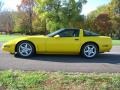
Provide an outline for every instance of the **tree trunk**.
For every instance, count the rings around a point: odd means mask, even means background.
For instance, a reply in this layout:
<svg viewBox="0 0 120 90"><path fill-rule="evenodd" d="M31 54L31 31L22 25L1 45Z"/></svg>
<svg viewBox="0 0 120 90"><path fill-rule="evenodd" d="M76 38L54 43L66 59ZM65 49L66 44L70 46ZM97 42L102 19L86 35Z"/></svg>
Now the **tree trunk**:
<svg viewBox="0 0 120 90"><path fill-rule="evenodd" d="M29 26L31 36L33 34L32 21L32 11L30 11L30 16L29 21L30 25Z"/></svg>
<svg viewBox="0 0 120 90"><path fill-rule="evenodd" d="M120 39L120 29L119 27L118 36L119 41Z"/></svg>
<svg viewBox="0 0 120 90"><path fill-rule="evenodd" d="M30 0L29 3L30 5L29 10L28 14L29 12L29 25L30 23L29 27L31 36L33 33L32 21L33 11L33 0Z"/></svg>

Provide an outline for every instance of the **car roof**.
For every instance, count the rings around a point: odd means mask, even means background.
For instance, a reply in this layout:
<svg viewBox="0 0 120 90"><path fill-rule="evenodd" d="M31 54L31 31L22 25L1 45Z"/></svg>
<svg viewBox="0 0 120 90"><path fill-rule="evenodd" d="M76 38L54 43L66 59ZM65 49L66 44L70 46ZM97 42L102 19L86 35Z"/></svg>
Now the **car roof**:
<svg viewBox="0 0 120 90"><path fill-rule="evenodd" d="M78 28L64 28L62 29L71 30L81 30Z"/></svg>

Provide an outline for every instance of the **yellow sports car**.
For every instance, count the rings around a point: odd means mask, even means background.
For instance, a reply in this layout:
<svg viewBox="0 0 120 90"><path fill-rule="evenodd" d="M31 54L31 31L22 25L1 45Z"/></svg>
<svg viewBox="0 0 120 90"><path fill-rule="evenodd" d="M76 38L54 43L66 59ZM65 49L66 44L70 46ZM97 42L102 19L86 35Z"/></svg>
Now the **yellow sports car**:
<svg viewBox="0 0 120 90"><path fill-rule="evenodd" d="M15 54L22 57L28 57L32 56L36 54L80 54L86 58L91 58L95 57L98 53L109 52L112 47L112 41L110 37L105 36L101 36L95 33L88 31L80 29L61 29L45 36L44 35L36 36L27 36L20 38L15 39L10 41L6 43L2 46L2 50Z"/></svg>

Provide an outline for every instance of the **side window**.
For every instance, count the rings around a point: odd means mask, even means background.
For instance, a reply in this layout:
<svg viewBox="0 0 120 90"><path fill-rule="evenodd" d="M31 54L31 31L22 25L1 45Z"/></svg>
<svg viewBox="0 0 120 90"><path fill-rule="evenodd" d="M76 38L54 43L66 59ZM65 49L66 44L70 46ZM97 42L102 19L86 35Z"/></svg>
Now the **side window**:
<svg viewBox="0 0 120 90"><path fill-rule="evenodd" d="M74 37L79 37L79 34L80 30L78 29L77 31L77 28L74 32Z"/></svg>
<svg viewBox="0 0 120 90"><path fill-rule="evenodd" d="M84 36L99 36L99 34L96 34L96 33L84 30Z"/></svg>
<svg viewBox="0 0 120 90"><path fill-rule="evenodd" d="M68 30L69 29L65 30L59 33L60 37L79 37L79 30L75 29L70 29Z"/></svg>

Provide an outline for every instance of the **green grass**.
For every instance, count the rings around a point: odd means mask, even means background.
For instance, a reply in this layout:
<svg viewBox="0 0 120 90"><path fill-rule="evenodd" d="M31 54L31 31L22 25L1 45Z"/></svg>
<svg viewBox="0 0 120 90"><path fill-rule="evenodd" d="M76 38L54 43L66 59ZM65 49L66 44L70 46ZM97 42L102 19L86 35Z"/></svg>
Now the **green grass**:
<svg viewBox="0 0 120 90"><path fill-rule="evenodd" d="M6 42L11 40L14 39L21 37L23 36L21 35L0 35L0 42Z"/></svg>
<svg viewBox="0 0 120 90"><path fill-rule="evenodd" d="M114 40L112 41L113 45L119 45L120 47L120 40Z"/></svg>
<svg viewBox="0 0 120 90"><path fill-rule="evenodd" d="M11 70L7 71L0 71L0 87L6 90L6 89L9 90L120 90L120 73L109 74L107 73L102 74L88 73L72 73L54 72L51 73L47 72L28 72L14 71Z"/></svg>
<svg viewBox="0 0 120 90"><path fill-rule="evenodd" d="M6 42L13 39L18 38L23 36L21 35L0 35L0 42ZM120 47L120 40L114 40L112 41L113 45L119 45Z"/></svg>

